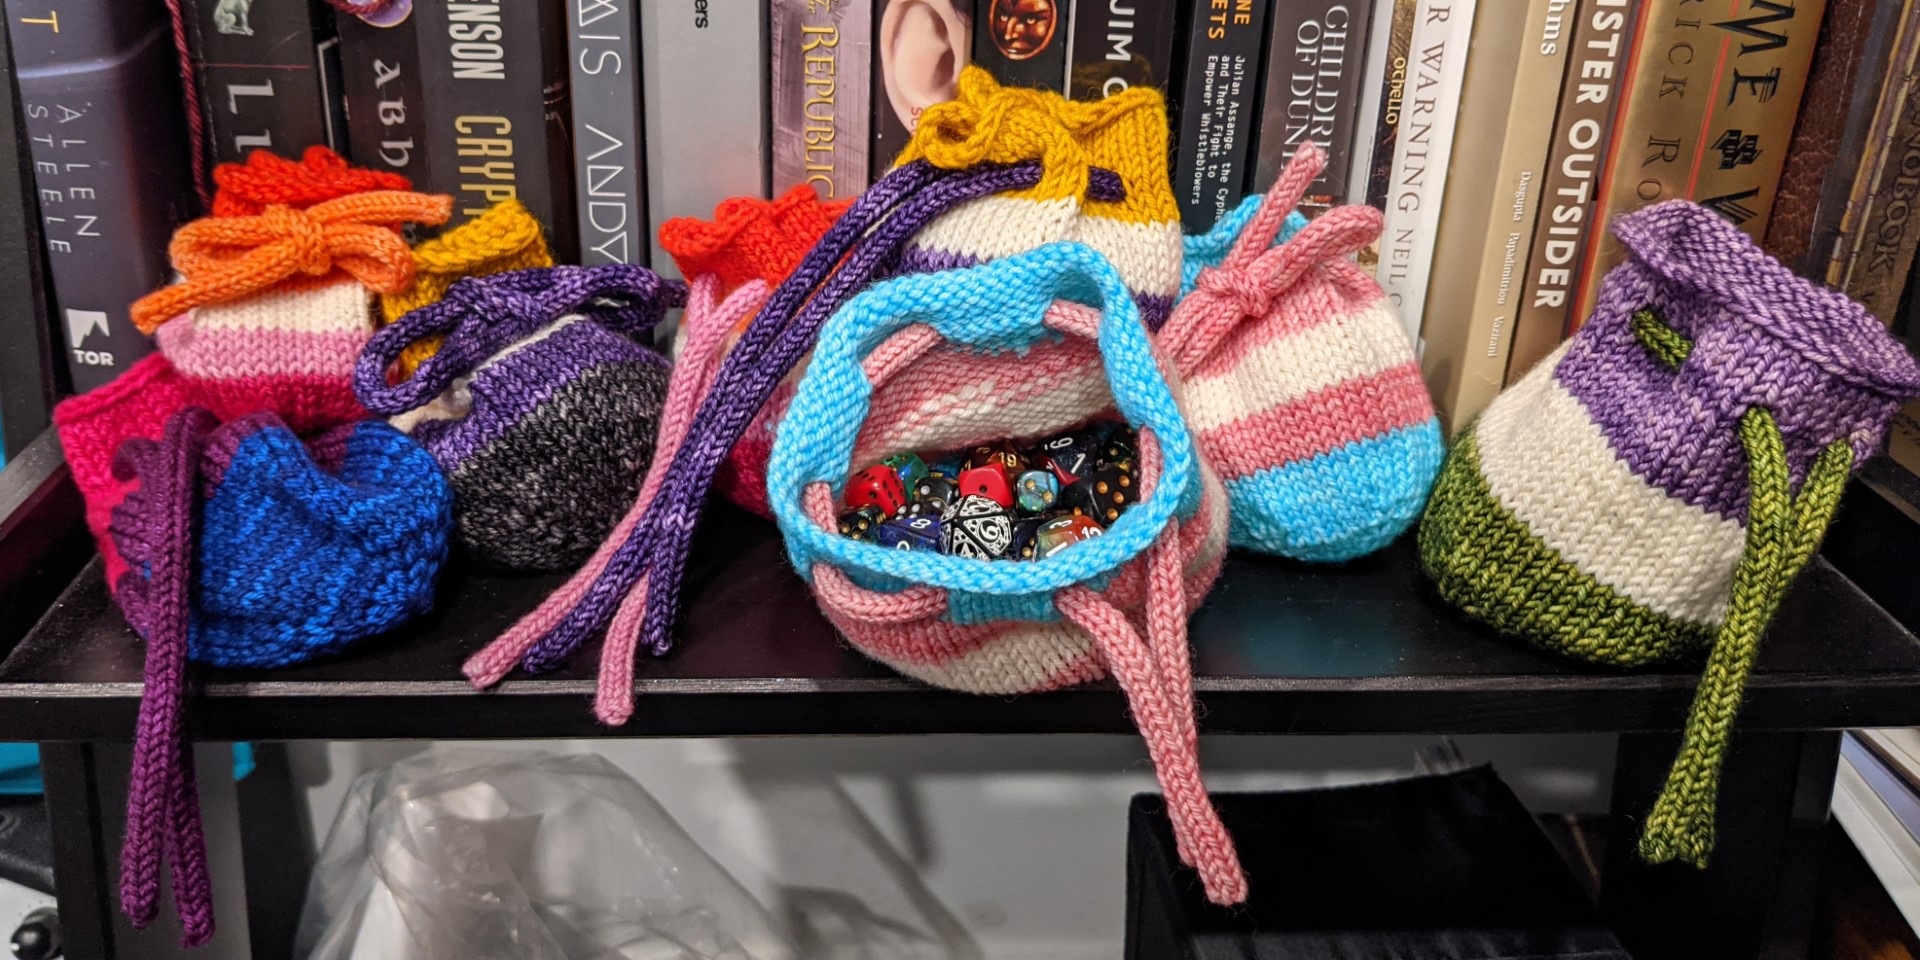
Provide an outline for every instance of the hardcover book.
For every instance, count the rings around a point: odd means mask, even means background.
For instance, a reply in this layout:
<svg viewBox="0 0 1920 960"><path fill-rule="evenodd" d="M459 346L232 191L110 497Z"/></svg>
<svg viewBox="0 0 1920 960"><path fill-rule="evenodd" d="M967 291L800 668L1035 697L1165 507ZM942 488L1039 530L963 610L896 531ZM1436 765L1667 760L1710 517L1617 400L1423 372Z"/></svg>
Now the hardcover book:
<svg viewBox="0 0 1920 960"><path fill-rule="evenodd" d="M1689 172L1686 196L1726 217L1757 241L1764 238L1810 69L1827 0L1796 0L1791 5L1768 2L1743 4L1738 16L1712 21L1718 68L1709 95L1705 120L1706 139L1696 147Z"/></svg>
<svg viewBox="0 0 1920 960"><path fill-rule="evenodd" d="M972 55L974 63L986 69L1004 85L1030 87L1062 92L1066 89L1069 0L976 0Z"/></svg>
<svg viewBox="0 0 1920 960"><path fill-rule="evenodd" d="M1390 191L1394 149L1400 127L1407 89L1411 58L1412 35L1418 0L1381 0L1390 5L1388 10L1379 11L1375 18L1386 32L1383 40L1382 61L1383 72L1378 87L1376 118L1365 183L1365 202L1385 211Z"/></svg>
<svg viewBox="0 0 1920 960"><path fill-rule="evenodd" d="M771 0L770 16L773 183L776 192L807 182L825 199L853 197L865 189L870 171L870 33L873 23L869 6L850 0Z"/></svg>
<svg viewBox="0 0 1920 960"><path fill-rule="evenodd" d="M177 62L165 7L159 0L6 0L13 58L51 287L50 314L66 344L67 367L76 393L107 384L154 347L128 318L131 302L168 282L167 244L173 227L194 213Z"/></svg>
<svg viewBox="0 0 1920 960"><path fill-rule="evenodd" d="M1173 43L1176 32L1176 0L1074 0L1071 9L1068 60L1067 96L1076 100L1095 100L1139 84L1168 89L1173 71Z"/></svg>
<svg viewBox="0 0 1920 960"><path fill-rule="evenodd" d="M580 263L588 266L606 263L647 264L650 254L644 200L639 79L640 74L637 0L568 0L575 199Z"/></svg>
<svg viewBox="0 0 1920 960"><path fill-rule="evenodd" d="M876 0L873 40L871 99L873 104L871 171L870 181L880 178L911 140L922 111L934 104L950 100L956 92L959 74L970 63L972 0Z"/></svg>
<svg viewBox="0 0 1920 960"><path fill-rule="evenodd" d="M380 16L375 23L344 12L336 12L335 21L340 40L347 133L347 154L356 164L401 174L420 186L429 178L425 144L426 125L416 21L410 4L401 4L398 20Z"/></svg>
<svg viewBox="0 0 1920 960"><path fill-rule="evenodd" d="M1542 187L1538 221L1524 270L1505 382L1514 382L1561 343L1568 325L1574 282L1582 252L1594 231L1604 226L1596 221L1595 193L1621 98L1637 0L1580 0L1568 66L1561 84Z"/></svg>
<svg viewBox="0 0 1920 960"><path fill-rule="evenodd" d="M718 202L733 196L767 196L769 169L765 5L758 0L647 0L640 4L645 135L652 262L664 275L678 275L672 260L657 244L659 223L673 217L711 217ZM713 64L727 64L729 69L715 70Z"/></svg>
<svg viewBox="0 0 1920 960"><path fill-rule="evenodd" d="M449 228L472 218L505 198L519 198L545 227L559 262L578 262L567 95L568 67L565 5L534 0L417 0L415 8L428 115L429 188L456 198Z"/></svg>
<svg viewBox="0 0 1920 960"><path fill-rule="evenodd" d="M1418 343L1437 233L1475 16L1475 0L1420 0L1416 13L1407 86L1397 138L1377 278L1402 317L1411 339Z"/></svg>
<svg viewBox="0 0 1920 960"><path fill-rule="evenodd" d="M1198 233L1210 229L1224 212L1242 198L1247 186L1251 136L1257 103L1261 53L1268 12L1268 0L1212 0L1196 8L1188 29L1184 79L1178 93L1180 104L1173 187L1186 231Z"/></svg>
<svg viewBox="0 0 1920 960"><path fill-rule="evenodd" d="M1555 104L1567 61L1574 23L1551 4L1532 4L1524 17L1493 16L1487 6L1475 26L1458 125L1481 135L1459 137L1446 180L1446 200L1433 259L1434 282L1426 300L1422 369L1444 429L1451 431L1481 411L1502 388L1528 248L1533 241Z"/></svg>
<svg viewBox="0 0 1920 960"><path fill-rule="evenodd" d="M1892 64L1871 115L1873 134L1858 169L1826 272L1826 280L1859 301L1884 322L1891 325L1897 313L1896 306L1908 285L1920 232L1912 222L1912 202L1920 184L1920 96L1920 23L1905 17L1898 27Z"/></svg>
<svg viewBox="0 0 1920 960"><path fill-rule="evenodd" d="M1263 189L1274 181L1301 143L1312 142L1328 152L1328 164L1301 204L1309 216L1346 199L1366 40L1373 10L1372 0L1315 0L1277 3L1274 9L1252 189Z"/></svg>
<svg viewBox="0 0 1920 960"><path fill-rule="evenodd" d="M1343 202L1366 203L1372 168L1372 158L1382 107L1381 96L1388 70L1388 52L1392 35L1392 21L1397 11L1395 0L1377 0L1378 5L1372 17L1367 35L1354 120L1354 135L1351 146L1347 179L1349 188Z"/></svg>
<svg viewBox="0 0 1920 960"><path fill-rule="evenodd" d="M321 143L337 150L345 147L341 66L332 17L318 0L183 0L182 11L207 124L211 159L216 163L241 161L256 148L296 159L308 146Z"/></svg>

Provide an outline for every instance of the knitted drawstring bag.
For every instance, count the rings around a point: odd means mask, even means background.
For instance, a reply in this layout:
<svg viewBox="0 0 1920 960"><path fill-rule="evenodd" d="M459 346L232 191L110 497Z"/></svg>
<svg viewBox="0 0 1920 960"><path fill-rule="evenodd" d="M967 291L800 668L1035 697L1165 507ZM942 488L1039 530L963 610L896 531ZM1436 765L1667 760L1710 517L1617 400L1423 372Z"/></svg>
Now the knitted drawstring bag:
<svg viewBox="0 0 1920 960"><path fill-rule="evenodd" d="M142 332L155 335L160 350L195 392L196 401L224 421L260 411L274 412L302 435L367 416L351 391L352 365L373 331L373 296L403 290L413 281L413 260L399 230L408 223L444 223L451 211L451 198L402 191L378 190L344 195L302 208L274 204L257 215L202 218L178 228L169 247L170 260L182 279L135 302L130 315Z"/></svg>
<svg viewBox="0 0 1920 960"><path fill-rule="evenodd" d="M161 862L170 864L173 895L187 947L206 943L213 934L212 896L189 745L184 738L187 660L232 667L275 667L334 652L355 640L391 629L428 609L446 551L453 495L427 452L384 423L369 421L329 430L305 444L272 413L254 413L223 425L205 409L190 406L171 415L159 440L135 438L120 449L113 469L136 489L113 510L109 533L128 564L116 583L115 600L147 647L143 693L135 737L121 865L121 904L137 928L157 916Z"/></svg>
<svg viewBox="0 0 1920 960"><path fill-rule="evenodd" d="M810 185L800 184L772 202L756 197L730 198L719 203L711 221L687 217L669 219L661 225L658 239L684 277L714 276L721 297L756 279L769 288L780 285L852 202L852 198L824 202ZM715 487L733 503L758 515L771 518L764 483L766 457L771 448L774 425L792 387L790 376L747 428L715 478ZM752 315L739 318L740 328L728 331L714 348L722 354L730 350ZM685 358L687 346L680 345L679 356Z"/></svg>
<svg viewBox="0 0 1920 960"><path fill-rule="evenodd" d="M1178 291L1181 237L1167 169L1165 105L1157 90L1136 87L1096 103L1074 103L1043 91L1001 88L983 71L968 69L958 99L929 109L899 164L855 202L764 304L720 365L655 498L632 508L611 539L566 585L466 663L463 671L479 687L496 683L517 665L535 673L554 668L594 633L606 629L595 712L605 723L621 723L631 715L632 653L641 646L658 656L668 651L679 608L679 585L693 534L715 474L750 422L809 350L823 321L852 295L881 276L938 269L1010 256L1054 241L1079 240L1110 259L1143 314ZM945 402L912 411L875 407L866 421L889 430L869 433L866 442L901 449L936 448L990 426L1020 421L1034 435L1075 425L1109 393L1096 367L1075 357L1091 350L1082 339L1037 342L1025 366L1004 365L990 384L948 351L930 351L919 370L966 404Z"/></svg>
<svg viewBox="0 0 1920 960"><path fill-rule="evenodd" d="M1787 587L1812 555L1836 507L1850 469L1877 450L1902 399L1920 395L1920 367L1859 303L1794 275L1728 222L1692 202L1668 201L1620 218L1612 225L1629 258L1606 276L1592 318L1573 338L1501 395L1455 440L1419 528L1422 563L1446 599L1499 630L1562 654L1608 665L1633 666L1705 654L1706 669L1687 719L1682 746L1638 844L1644 859L1704 864L1712 847L1720 764L1759 643Z"/></svg>
<svg viewBox="0 0 1920 960"><path fill-rule="evenodd" d="M380 295L380 321L383 325L397 322L408 313L439 300L458 279L555 265L541 224L521 202L512 198L500 201L475 218L413 246L411 253L414 269L412 282L402 291ZM438 349L442 339L437 335L414 341L401 355L397 365L402 376L410 376L421 363Z"/></svg>
<svg viewBox="0 0 1920 960"><path fill-rule="evenodd" d="M685 299L685 287L635 265L529 268L459 280L442 297L375 333L358 361L355 386L361 402L424 446L450 477L455 496L455 539L465 553L486 565L513 570L559 570L577 567L607 535L633 500L652 460L669 367L664 356L635 340ZM427 337L444 338L444 344L405 379L390 383L386 372Z"/></svg>
<svg viewBox="0 0 1920 960"><path fill-rule="evenodd" d="M879 283L846 304L826 327L777 436L769 470L769 492L791 559L830 621L860 650L914 677L948 688L997 696L1053 689L1113 675L1146 739L1166 797L1183 859L1198 870L1209 899L1224 906L1245 900L1246 883L1232 845L1199 778L1187 617L1217 578L1225 548L1227 510L1222 491L1203 461L1133 299L1113 264L1086 244L1056 243L972 268L908 276ZM1091 402L1074 395L1055 398L1085 419L1113 410L1138 430L1142 497L1101 535L1037 561L985 560L887 548L841 535L836 517L847 477L867 461L859 451L883 396L905 394L936 403L949 398L919 374L918 365L937 350L966 355L975 368L1023 367L1034 345L1057 337L1081 341L1105 395ZM1003 408L1005 418L990 433L1019 442L1039 437L1019 411Z"/></svg>
<svg viewBox="0 0 1920 960"><path fill-rule="evenodd" d="M1233 546L1310 561L1344 561L1379 549L1408 529L1419 515L1446 449L1414 352L1391 303L1378 284L1348 258L1380 235L1381 215L1369 206L1343 206L1328 211L1276 246L1274 238L1327 160L1323 151L1309 143L1298 150L1219 266L1204 270L1156 338L1183 376L1182 402L1206 460L1221 473L1231 504Z"/></svg>

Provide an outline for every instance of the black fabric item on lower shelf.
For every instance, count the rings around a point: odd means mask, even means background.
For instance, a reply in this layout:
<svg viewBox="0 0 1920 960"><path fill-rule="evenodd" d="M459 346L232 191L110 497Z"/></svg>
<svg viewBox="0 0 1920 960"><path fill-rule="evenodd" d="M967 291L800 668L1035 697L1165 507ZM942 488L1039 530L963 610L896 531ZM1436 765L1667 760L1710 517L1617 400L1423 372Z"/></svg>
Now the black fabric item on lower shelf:
<svg viewBox="0 0 1920 960"><path fill-rule="evenodd" d="M1223 820L1234 837L1250 882L1251 898L1242 906L1227 910L1206 903L1197 876L1179 863L1171 828L1159 795L1136 795L1129 809L1127 959L1132 960L1548 960L1631 960L1602 923L1533 817L1488 766L1452 774L1302 792L1215 795Z"/></svg>

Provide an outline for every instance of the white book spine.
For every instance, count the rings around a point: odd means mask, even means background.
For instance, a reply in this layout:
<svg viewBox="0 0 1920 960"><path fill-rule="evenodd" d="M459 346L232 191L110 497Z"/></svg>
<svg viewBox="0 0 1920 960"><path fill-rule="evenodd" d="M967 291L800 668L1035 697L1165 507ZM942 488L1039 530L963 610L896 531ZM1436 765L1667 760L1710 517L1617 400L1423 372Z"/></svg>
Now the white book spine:
<svg viewBox="0 0 1920 960"><path fill-rule="evenodd" d="M1393 0L1377 0L1377 7L1372 17L1360 87L1360 98L1355 118L1355 138L1349 157L1348 194L1342 202L1363 204L1367 202L1367 192L1373 169L1373 156L1376 146L1380 111L1382 107L1381 92L1387 76L1393 16Z"/></svg>
<svg viewBox="0 0 1920 960"><path fill-rule="evenodd" d="M650 253L641 174L640 75L637 0L568 0L569 43L575 194L581 264L646 263Z"/></svg>
<svg viewBox="0 0 1920 960"><path fill-rule="evenodd" d="M666 276L678 276L671 259L658 245L658 224L682 215L710 219L717 204L728 197L767 194L768 154L766 119L767 78L764 3L759 0L644 0L640 2L645 145L654 269Z"/></svg>
<svg viewBox="0 0 1920 960"><path fill-rule="evenodd" d="M1396 142L1378 277L1382 286L1400 312L1410 337L1419 345L1419 334L1459 106L1475 9L1475 0L1423 0L1418 4L1409 53L1407 92Z"/></svg>

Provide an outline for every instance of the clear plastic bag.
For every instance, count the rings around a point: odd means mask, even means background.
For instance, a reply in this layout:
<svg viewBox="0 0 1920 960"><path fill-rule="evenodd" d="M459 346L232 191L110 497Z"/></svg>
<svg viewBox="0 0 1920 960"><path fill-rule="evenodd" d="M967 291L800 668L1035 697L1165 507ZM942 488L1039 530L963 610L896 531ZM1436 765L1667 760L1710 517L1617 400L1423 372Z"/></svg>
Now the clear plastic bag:
<svg viewBox="0 0 1920 960"><path fill-rule="evenodd" d="M462 749L434 751L358 777L332 827L311 880L298 931L296 955L313 960L785 960L795 953L767 910L697 845L641 786L598 755Z"/></svg>

